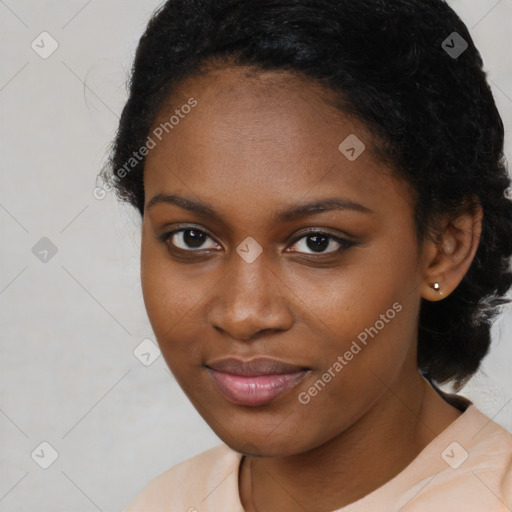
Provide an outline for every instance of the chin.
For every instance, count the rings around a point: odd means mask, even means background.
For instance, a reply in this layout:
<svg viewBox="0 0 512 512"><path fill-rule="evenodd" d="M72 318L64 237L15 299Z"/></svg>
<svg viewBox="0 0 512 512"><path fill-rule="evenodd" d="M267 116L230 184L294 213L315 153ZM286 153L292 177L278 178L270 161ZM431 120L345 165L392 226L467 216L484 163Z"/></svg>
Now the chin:
<svg viewBox="0 0 512 512"><path fill-rule="evenodd" d="M310 443L306 440L298 439L296 431L281 431L279 434L275 433L268 434L267 432L253 432L242 429L236 432L220 432L214 429L215 432L222 441L233 450L244 455L252 457L286 457L296 455L307 451L313 448L314 443Z"/></svg>

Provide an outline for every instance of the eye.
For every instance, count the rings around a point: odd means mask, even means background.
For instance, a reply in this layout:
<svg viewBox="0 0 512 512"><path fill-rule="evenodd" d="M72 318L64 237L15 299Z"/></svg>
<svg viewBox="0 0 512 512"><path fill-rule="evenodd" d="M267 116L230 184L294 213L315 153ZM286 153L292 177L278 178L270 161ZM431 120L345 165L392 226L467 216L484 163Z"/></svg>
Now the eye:
<svg viewBox="0 0 512 512"><path fill-rule="evenodd" d="M344 238L328 233L316 230L306 233L295 239L291 247L293 252L299 252L304 254L317 255L326 255L338 253L351 247L356 245L356 243ZM205 231L194 227L187 227L163 234L160 238L168 247L169 251L177 253L182 252L194 253L204 250L217 250L219 246Z"/></svg>
<svg viewBox="0 0 512 512"><path fill-rule="evenodd" d="M301 252L307 254L333 254L356 245L355 242L327 233L319 231L312 231L303 235L295 241L292 247L297 246L298 250L292 252ZM330 246L333 250L326 251ZM304 249L309 249L313 252L308 252Z"/></svg>
<svg viewBox="0 0 512 512"><path fill-rule="evenodd" d="M176 230L165 234L162 237L162 241L166 242L171 248L176 248L183 251L193 252L199 249L216 249L218 245L214 241L211 246L203 246L208 239L212 240L212 238L205 232L199 229L190 227L185 229Z"/></svg>

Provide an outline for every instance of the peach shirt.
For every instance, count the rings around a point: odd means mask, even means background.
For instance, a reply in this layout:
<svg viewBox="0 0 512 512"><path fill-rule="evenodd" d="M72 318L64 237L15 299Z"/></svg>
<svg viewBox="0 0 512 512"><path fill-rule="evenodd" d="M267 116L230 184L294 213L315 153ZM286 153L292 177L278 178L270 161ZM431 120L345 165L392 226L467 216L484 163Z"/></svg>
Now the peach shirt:
<svg viewBox="0 0 512 512"><path fill-rule="evenodd" d="M486 416L471 403L463 413L428 445L420 453L406 468L385 484L359 500L334 512L512 512L512 434ZM223 444L193 457L169 469L149 482L123 512L244 512L239 498L238 479L239 466L242 456Z"/></svg>

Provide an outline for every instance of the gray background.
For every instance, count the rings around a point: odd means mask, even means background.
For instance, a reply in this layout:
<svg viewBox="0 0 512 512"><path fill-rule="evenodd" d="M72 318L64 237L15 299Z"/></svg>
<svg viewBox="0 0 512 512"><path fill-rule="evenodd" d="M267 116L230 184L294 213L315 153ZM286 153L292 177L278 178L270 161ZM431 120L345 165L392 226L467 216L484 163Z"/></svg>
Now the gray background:
<svg viewBox="0 0 512 512"><path fill-rule="evenodd" d="M67 511L121 511L147 482L171 466L220 442L190 405L149 340L154 338L143 305L139 276L140 220L134 211L117 203L111 191L103 197L95 190L95 179L106 157L126 95L124 84L140 34L158 1L96 0L58 1L0 0L0 143L1 165L0 212L0 318L1 336L0 389L0 512ZM507 158L511 161L512 93L512 0L452 0L451 4L467 24L485 61L490 81L507 130ZM508 307L494 326L494 346L481 371L463 392L494 420L512 431L512 308ZM55 53L44 59L30 46L34 40L39 52L50 51L52 42L42 32L46 30L59 45ZM46 470L39 466L51 463L51 448L40 443L47 441L59 456Z"/></svg>

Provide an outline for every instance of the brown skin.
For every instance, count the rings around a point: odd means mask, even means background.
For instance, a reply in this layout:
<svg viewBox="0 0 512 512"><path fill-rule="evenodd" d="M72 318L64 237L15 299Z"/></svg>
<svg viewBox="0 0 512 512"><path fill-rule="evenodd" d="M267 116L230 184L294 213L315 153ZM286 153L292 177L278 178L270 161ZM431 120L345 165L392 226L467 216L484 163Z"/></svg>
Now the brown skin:
<svg viewBox="0 0 512 512"><path fill-rule="evenodd" d="M199 103L147 156L144 179L146 206L142 228L141 279L148 316L166 362L189 399L220 438L233 449L245 454L240 470L240 499L247 512L270 510L328 512L361 498L399 473L431 441L462 413L440 397L417 371L416 352L420 299L440 300L454 290L467 271L477 248L481 226L481 210L465 213L453 222L445 221L441 242L426 241L421 250L415 238L412 189L373 156L371 135L360 122L332 108L327 101L329 92L314 82L283 72L267 72L251 78L241 69L229 68L186 80L154 122L155 127L193 96ZM312 369L298 386L268 405L251 407L231 404L215 387L204 364L230 355L244 359L267 356ZM397 301L403 308L306 406L299 402L298 393L308 390L364 330L376 322ZM275 214L284 208L331 197L347 198L373 211L331 210L287 222L276 222ZM147 209L149 201L158 193L177 194L210 204L220 216L220 221L164 202ZM354 241L357 245L343 249L333 240L316 254L304 231L309 227ZM184 227L179 222L208 234L200 247L187 245L180 232L165 243L158 236ZM352 132L367 145L365 153L351 163L337 147ZM250 265L235 250L250 235L264 250ZM428 285L437 281L441 286L441 294Z"/></svg>

